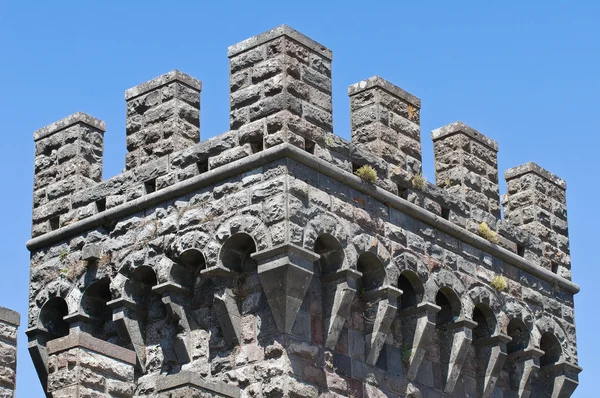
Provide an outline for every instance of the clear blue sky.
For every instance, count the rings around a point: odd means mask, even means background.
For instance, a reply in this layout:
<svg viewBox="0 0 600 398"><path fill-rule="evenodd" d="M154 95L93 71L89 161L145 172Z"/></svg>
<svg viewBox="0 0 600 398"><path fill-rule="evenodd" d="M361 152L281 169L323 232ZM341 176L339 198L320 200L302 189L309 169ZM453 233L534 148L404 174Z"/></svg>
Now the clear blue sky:
<svg viewBox="0 0 600 398"><path fill-rule="evenodd" d="M576 297L576 316L580 363L584 370L576 397L598 397L596 377L600 372L598 334L598 260L596 254L599 205L598 126L600 79L600 6L595 2L522 1L493 2L409 2L319 1L237 2L215 1L0 1L0 131L0 179L3 185L0 203L4 228L0 232L0 305L18 310L21 314L18 390L19 397L43 396L26 348L26 324L29 260L25 244L30 235L31 200L33 169L33 131L80 109L106 122L104 178L118 174L125 164L125 113L124 90L175 68L203 80L201 134L204 139L228 130L228 72L227 47L284 22L333 50L334 127L336 134L349 138L349 105L346 89L351 84L377 74L422 99L422 131L424 174L433 181L433 166L430 130L459 119L499 142L500 171L533 160L568 181L568 207L574 281L583 289Z"/></svg>

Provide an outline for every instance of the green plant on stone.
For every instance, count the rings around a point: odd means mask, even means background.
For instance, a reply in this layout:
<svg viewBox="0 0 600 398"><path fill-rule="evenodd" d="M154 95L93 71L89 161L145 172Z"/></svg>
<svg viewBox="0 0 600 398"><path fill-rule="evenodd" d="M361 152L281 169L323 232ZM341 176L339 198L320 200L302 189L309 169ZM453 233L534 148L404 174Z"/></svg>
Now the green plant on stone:
<svg viewBox="0 0 600 398"><path fill-rule="evenodd" d="M327 146L332 146L334 143L334 141L332 137L328 135L328 136L325 137L325 142Z"/></svg>
<svg viewBox="0 0 600 398"><path fill-rule="evenodd" d="M422 174L420 173L414 175L411 181L413 188L418 189L423 189L426 185L426 180Z"/></svg>
<svg viewBox="0 0 600 398"><path fill-rule="evenodd" d="M412 354L412 348L408 342L404 342L402 346L402 350L401 353L402 357L402 361L405 366L409 365Z"/></svg>
<svg viewBox="0 0 600 398"><path fill-rule="evenodd" d="M506 290L507 288L507 282L505 278L501 275L495 275L492 279L491 283L490 284L493 288L500 292Z"/></svg>
<svg viewBox="0 0 600 398"><path fill-rule="evenodd" d="M64 264L66 260L69 253L66 249L63 249L59 254L59 258L60 262Z"/></svg>
<svg viewBox="0 0 600 398"><path fill-rule="evenodd" d="M492 243L496 244L500 241L499 240L497 233L489 227L489 225L485 222L480 223L478 229L478 234L485 239L491 242Z"/></svg>
<svg viewBox="0 0 600 398"><path fill-rule="evenodd" d="M369 165L363 165L363 166L356 170L355 175L356 175L366 182L373 183L377 182L377 178L378 179L376 170L371 166Z"/></svg>

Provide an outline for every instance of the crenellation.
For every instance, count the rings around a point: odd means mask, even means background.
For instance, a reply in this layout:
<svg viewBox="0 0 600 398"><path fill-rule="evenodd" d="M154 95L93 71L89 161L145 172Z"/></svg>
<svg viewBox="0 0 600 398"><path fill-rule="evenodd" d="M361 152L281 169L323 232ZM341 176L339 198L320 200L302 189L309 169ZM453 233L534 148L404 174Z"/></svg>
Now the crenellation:
<svg viewBox="0 0 600 398"><path fill-rule="evenodd" d="M476 207L490 214L494 218L500 218L500 206L497 159L498 144L494 141L461 122L456 122L432 131L431 135L434 145L436 184L459 196ZM479 217L474 217L474 221L478 223L489 220L483 214Z"/></svg>
<svg viewBox="0 0 600 398"><path fill-rule="evenodd" d="M571 279L571 270L566 204L566 182L550 172L533 163L528 163L505 171L508 192L503 198L503 207L506 220L512 224L521 227L542 241L542 254L540 264L551 271Z"/></svg>
<svg viewBox="0 0 600 398"><path fill-rule="evenodd" d="M420 134L420 111L421 103L419 99L379 77L376 76L355 84L348 88L351 110L351 134L353 144L360 146L382 158L389 163L407 172L409 178L413 175L422 173Z"/></svg>
<svg viewBox="0 0 600 398"><path fill-rule="evenodd" d="M284 25L229 48L231 131L200 143L196 120L201 83L177 70L127 91L128 167L121 175L80 187L70 181L48 187L44 176L34 197L32 253L28 331L30 352L48 396L184 396L195 394L218 396L444 396L570 396L578 378L573 296L580 288L567 278L564 263L569 259L564 181L534 165L524 166L507 171L508 194L503 198L505 218L500 218L496 142L460 122L433 131L437 185L428 182L421 176L420 100L377 76L350 86L352 142L334 134L331 110L331 51ZM42 136L58 162L72 162L68 149L59 156L55 133ZM378 178L369 183L353 173L366 164L374 168ZM60 214L56 230L38 229L56 214ZM47 169L48 158L36 158L36 176ZM475 231L483 220L496 235L486 236ZM524 217L533 211L538 217L539 227ZM60 122L48 131L64 131L68 122Z"/></svg>
<svg viewBox="0 0 600 398"><path fill-rule="evenodd" d="M150 161L181 150L200 142L200 93L202 89L202 85L200 81L179 71L175 70L129 89L125 93L125 98L127 103L126 138L128 153L126 159L126 169L133 169Z"/></svg>
<svg viewBox="0 0 600 398"><path fill-rule="evenodd" d="M256 135L263 138L265 149L285 141L305 148L305 138L315 142L313 137L308 137L302 132L317 127L324 132L318 141L322 141L325 134L333 130L331 88L331 51L285 25L229 48L228 54L230 61L230 125L232 130L237 130L251 124L256 126Z"/></svg>
<svg viewBox="0 0 600 398"><path fill-rule="evenodd" d="M103 146L104 122L80 112L65 118L39 130L34 133L35 149L35 160L33 206L33 218L32 235L37 236L59 228L70 223L69 217L65 217L70 208L70 197L77 192L94 185L102 180Z"/></svg>

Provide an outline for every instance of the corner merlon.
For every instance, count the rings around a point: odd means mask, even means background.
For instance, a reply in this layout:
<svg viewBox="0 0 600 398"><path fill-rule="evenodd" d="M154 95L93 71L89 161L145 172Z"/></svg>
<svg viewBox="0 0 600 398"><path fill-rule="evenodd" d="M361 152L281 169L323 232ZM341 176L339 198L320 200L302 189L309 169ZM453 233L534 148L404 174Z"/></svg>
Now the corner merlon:
<svg viewBox="0 0 600 398"><path fill-rule="evenodd" d="M201 81L186 74L178 70L173 70L162 75L140 84L125 91L125 100L129 100L156 89L161 86L166 85L172 82L177 81L181 82L198 91L202 91L202 83Z"/></svg>
<svg viewBox="0 0 600 398"><path fill-rule="evenodd" d="M434 142L438 140L458 133L462 133L467 135L494 150L498 152L498 143L482 134L473 128L467 125L460 121L455 122L434 130L431 133L431 137Z"/></svg>
<svg viewBox="0 0 600 398"><path fill-rule="evenodd" d="M517 166L506 170L504 174L505 180L509 180L531 172L537 174L556 185L565 190L567 187L566 181L535 163L533 162L529 162L522 165Z"/></svg>
<svg viewBox="0 0 600 398"><path fill-rule="evenodd" d="M287 36L321 55L331 61L332 59L332 51L326 47L311 39L292 28L284 24L273 29L228 47L228 57L232 57L249 50L253 48L282 36Z"/></svg>
<svg viewBox="0 0 600 398"><path fill-rule="evenodd" d="M106 132L106 123L83 112L77 112L42 128L41 128L34 132L34 141L38 141L40 139L51 135L59 131L78 123L84 123L93 127L103 132Z"/></svg>
<svg viewBox="0 0 600 398"><path fill-rule="evenodd" d="M351 96L374 87L379 87L393 95L398 97L419 108L421 108L421 100L415 96L387 81L379 76L374 76L356 83L348 87L348 95Z"/></svg>

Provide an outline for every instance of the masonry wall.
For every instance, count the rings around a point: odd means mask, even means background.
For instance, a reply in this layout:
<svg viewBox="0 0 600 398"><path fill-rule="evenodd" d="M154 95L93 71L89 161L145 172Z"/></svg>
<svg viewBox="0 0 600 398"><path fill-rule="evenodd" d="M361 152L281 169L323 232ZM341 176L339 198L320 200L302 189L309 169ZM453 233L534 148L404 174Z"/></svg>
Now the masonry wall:
<svg viewBox="0 0 600 398"><path fill-rule="evenodd" d="M17 360L17 332L20 322L20 315L11 310L0 306L0 397L7 398L15 397Z"/></svg>
<svg viewBox="0 0 600 398"><path fill-rule="evenodd" d="M59 212L61 221L54 231L34 209L34 226L31 250L30 308L28 318L29 349L48 396L95 396L352 397L406 396L413 397L568 397L576 387L578 374L573 295L579 290L571 280L567 259L554 268L546 263L550 242L533 230L497 217L497 187L481 180L494 181L495 152L484 168L473 167L473 156L486 157L468 138L482 133L455 123L432 138L465 142L456 162L439 149L437 156L455 167L450 185L420 181L420 100L378 77L349 88L353 109L353 142L348 142L332 134L328 117L315 118L314 111L331 112L322 100L332 52L285 25L231 47L232 80L232 130L210 140L175 149L162 156L143 157L143 139L127 159L137 159L125 173L72 192ZM180 72L173 72L127 91L137 93L197 81ZM372 166L377 177L369 183L353 173L366 164ZM52 134L66 134L63 125L89 121L81 116L53 127ZM482 201L464 200L477 180ZM520 186L513 183L511 208L518 209ZM174 136L157 134L152 149ZM240 101L241 89L257 95L253 100ZM313 69L325 74L325 80L314 81ZM491 232L486 235L478 229L484 221ZM50 203L45 212L55 214Z"/></svg>

